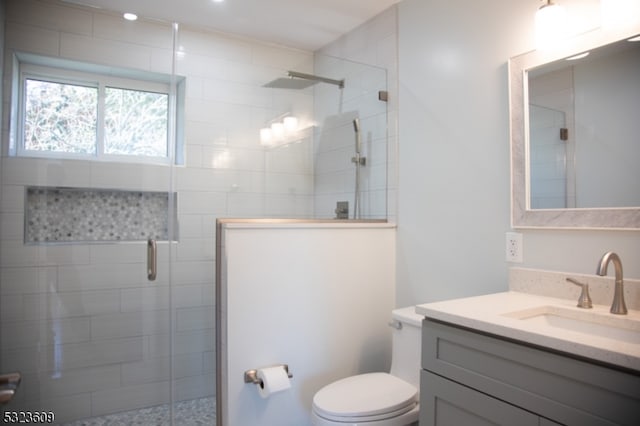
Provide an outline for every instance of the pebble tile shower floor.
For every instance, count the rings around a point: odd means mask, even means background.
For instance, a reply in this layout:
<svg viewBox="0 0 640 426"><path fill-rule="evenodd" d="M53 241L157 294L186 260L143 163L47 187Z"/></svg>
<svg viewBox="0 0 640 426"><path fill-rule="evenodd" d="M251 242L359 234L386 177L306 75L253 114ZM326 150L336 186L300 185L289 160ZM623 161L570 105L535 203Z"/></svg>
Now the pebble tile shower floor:
<svg viewBox="0 0 640 426"><path fill-rule="evenodd" d="M156 425L161 426L170 425L170 415L169 404L164 405L129 411L97 417L80 420L64 424L64 426L127 426L142 425L147 426ZM213 425L216 423L215 402L215 398L203 398L195 400L185 401L176 403L174 413L175 416L174 425L179 426L204 425Z"/></svg>

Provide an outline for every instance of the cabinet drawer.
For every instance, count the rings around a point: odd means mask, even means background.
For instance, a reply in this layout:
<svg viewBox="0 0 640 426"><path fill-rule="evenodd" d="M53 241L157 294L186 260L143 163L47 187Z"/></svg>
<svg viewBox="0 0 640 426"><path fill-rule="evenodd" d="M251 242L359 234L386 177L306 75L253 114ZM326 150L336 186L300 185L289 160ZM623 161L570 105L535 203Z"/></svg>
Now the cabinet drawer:
<svg viewBox="0 0 640 426"><path fill-rule="evenodd" d="M427 370L527 410L564 424L589 425L636 425L640 416L640 376L529 346L426 319L423 324L422 366Z"/></svg>
<svg viewBox="0 0 640 426"><path fill-rule="evenodd" d="M477 426L488 425L502 425L539 426L539 417L531 413L439 376L423 370L421 374L421 401L419 426L448 426L471 425Z"/></svg>

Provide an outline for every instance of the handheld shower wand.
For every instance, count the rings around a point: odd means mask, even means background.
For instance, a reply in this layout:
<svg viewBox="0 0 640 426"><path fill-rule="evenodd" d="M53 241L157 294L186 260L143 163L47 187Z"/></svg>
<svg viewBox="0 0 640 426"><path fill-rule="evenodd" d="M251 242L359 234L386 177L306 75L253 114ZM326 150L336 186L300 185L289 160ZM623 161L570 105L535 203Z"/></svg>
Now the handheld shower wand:
<svg viewBox="0 0 640 426"><path fill-rule="evenodd" d="M360 208L359 204L360 192L360 167L366 165L366 158L361 156L362 140L361 141L360 121L358 117L353 120L353 124L355 135L355 156L350 159L356 166L355 186L354 203L354 219L360 218Z"/></svg>
<svg viewBox="0 0 640 426"><path fill-rule="evenodd" d="M356 154L360 154L361 152L361 145L360 126L360 122L359 118L355 118L353 121L353 125L355 134L355 150Z"/></svg>

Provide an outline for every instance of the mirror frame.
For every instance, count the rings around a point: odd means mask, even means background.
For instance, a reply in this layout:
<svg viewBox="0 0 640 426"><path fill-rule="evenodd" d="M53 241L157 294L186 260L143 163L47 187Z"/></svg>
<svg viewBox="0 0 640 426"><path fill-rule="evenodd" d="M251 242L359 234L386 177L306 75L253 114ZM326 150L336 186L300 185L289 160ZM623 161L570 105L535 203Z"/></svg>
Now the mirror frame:
<svg viewBox="0 0 640 426"><path fill-rule="evenodd" d="M618 208L529 209L529 190L528 179L529 173L528 136L529 132L528 123L528 97L527 70L558 60L573 56L619 40L627 39L640 34L640 26L631 29L615 30L596 29L572 38L563 46L550 51L532 51L510 58L508 63L511 160L511 224L513 228L601 229L640 230L640 207Z"/></svg>

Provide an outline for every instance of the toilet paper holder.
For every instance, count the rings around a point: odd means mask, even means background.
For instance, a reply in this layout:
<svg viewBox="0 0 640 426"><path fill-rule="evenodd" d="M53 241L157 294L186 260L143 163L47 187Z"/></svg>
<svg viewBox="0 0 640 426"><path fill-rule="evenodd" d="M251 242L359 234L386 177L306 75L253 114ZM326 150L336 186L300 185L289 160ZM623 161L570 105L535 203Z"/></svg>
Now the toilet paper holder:
<svg viewBox="0 0 640 426"><path fill-rule="evenodd" d="M261 380L257 376L258 369L252 369L244 372L244 383L250 383L258 385L261 384ZM289 368L287 364L282 364L280 365L275 365L270 367L279 367L279 366L283 368L287 374L288 378L292 378L294 376L289 372Z"/></svg>

